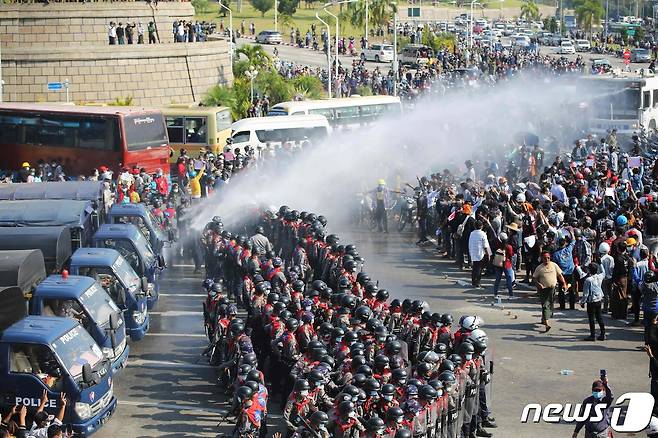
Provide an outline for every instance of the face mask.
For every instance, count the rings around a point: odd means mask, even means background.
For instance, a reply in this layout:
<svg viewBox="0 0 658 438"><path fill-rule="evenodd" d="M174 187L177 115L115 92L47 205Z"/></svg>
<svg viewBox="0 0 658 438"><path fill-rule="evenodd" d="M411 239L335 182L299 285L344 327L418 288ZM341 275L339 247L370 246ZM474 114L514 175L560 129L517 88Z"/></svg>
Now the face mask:
<svg viewBox="0 0 658 438"><path fill-rule="evenodd" d="M309 393L308 391L302 391L298 394L302 397L307 397Z"/></svg>
<svg viewBox="0 0 658 438"><path fill-rule="evenodd" d="M466 354L465 357L466 360L471 360L473 356L472 354Z"/></svg>
<svg viewBox="0 0 658 438"><path fill-rule="evenodd" d="M174 193L178 193L180 191L178 189L174 189L173 191Z"/></svg>
<svg viewBox="0 0 658 438"><path fill-rule="evenodd" d="M605 391L601 391L599 392L593 391L592 394L593 397L600 400L601 399L605 396Z"/></svg>
<svg viewBox="0 0 658 438"><path fill-rule="evenodd" d="M443 390L439 389L438 391L437 389L437 397L441 397L443 394Z"/></svg>
<svg viewBox="0 0 658 438"><path fill-rule="evenodd" d="M385 401L391 401L393 400L393 396L391 395L387 395L383 396L383 398Z"/></svg>
<svg viewBox="0 0 658 438"><path fill-rule="evenodd" d="M370 397L378 397L378 393L375 391L371 391L369 394Z"/></svg>
<svg viewBox="0 0 658 438"><path fill-rule="evenodd" d="M398 417L400 418L396 418L396 423L398 424L402 424L404 420L404 418L402 417Z"/></svg>

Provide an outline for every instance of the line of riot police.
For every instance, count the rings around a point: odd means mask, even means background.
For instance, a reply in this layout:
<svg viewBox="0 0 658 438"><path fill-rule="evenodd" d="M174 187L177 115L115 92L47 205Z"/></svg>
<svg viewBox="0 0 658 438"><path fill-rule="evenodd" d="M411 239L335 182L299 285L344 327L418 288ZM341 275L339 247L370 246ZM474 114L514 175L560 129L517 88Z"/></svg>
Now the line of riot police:
<svg viewBox="0 0 658 438"><path fill-rule="evenodd" d="M326 219L313 213L298 212L283 205L278 212L266 210L256 219L253 236L233 235L224 228L220 218L216 217L206 226L201 237L206 256L204 319L209 342L206 354L219 371L219 382L233 398L231 412L237 419L233 437L266 437L268 400L279 399L288 437L343 438L470 438L476 436L493 436L483 427L496 427L487 402L492 370L486 358L487 338L478 316L466 315L460 318L457 330L453 330L453 317L448 313L431 312L427 303L417 300L390 299L388 291L380 288L363 270L364 261L354 245L340 245L338 235L325 233ZM246 317L238 318L238 306L246 311Z"/></svg>

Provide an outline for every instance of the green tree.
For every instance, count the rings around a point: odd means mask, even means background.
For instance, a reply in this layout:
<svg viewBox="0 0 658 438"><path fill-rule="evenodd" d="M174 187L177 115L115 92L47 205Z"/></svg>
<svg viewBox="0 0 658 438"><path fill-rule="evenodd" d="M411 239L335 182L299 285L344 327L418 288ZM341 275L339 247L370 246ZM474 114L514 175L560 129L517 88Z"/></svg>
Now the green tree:
<svg viewBox="0 0 658 438"><path fill-rule="evenodd" d="M206 95L202 99L203 106L225 106L231 108L232 115L236 121L235 115L237 115L234 110L236 102L235 95L232 88L220 85L215 85L207 91Z"/></svg>
<svg viewBox="0 0 658 438"><path fill-rule="evenodd" d="M224 8L218 6L218 12L219 16L224 17L228 16L227 15L227 10ZM225 6L230 8L230 0L219 0L218 3L222 4Z"/></svg>
<svg viewBox="0 0 658 438"><path fill-rule="evenodd" d="M293 97L300 97L304 99L320 99L325 97L324 88L320 79L317 76L306 75L293 78L291 82Z"/></svg>
<svg viewBox="0 0 658 438"><path fill-rule="evenodd" d="M131 106L133 103L133 97L131 96L128 96L124 97L117 97L107 105L114 106Z"/></svg>
<svg viewBox="0 0 658 438"><path fill-rule="evenodd" d="M295 13L299 4L299 0L278 0L278 12L284 15L293 16Z"/></svg>
<svg viewBox="0 0 658 438"><path fill-rule="evenodd" d="M533 0L527 0L521 5L520 12L520 17L530 21L539 19L540 17L539 9L537 3Z"/></svg>
<svg viewBox="0 0 658 438"><path fill-rule="evenodd" d="M591 39L593 25L599 21L605 12L600 0L579 0L575 2L575 13L577 21L580 27L584 29L588 29L589 33Z"/></svg>
<svg viewBox="0 0 658 438"><path fill-rule="evenodd" d="M445 33L435 34L428 32L423 32L423 38L422 43L432 48L435 52L443 50L454 51L455 45L455 38L454 34L449 33Z"/></svg>
<svg viewBox="0 0 658 438"><path fill-rule="evenodd" d="M271 68L272 62L269 54L265 51L261 45L257 44L253 45L249 44L248 45L244 45L236 50L237 57L243 55L248 60L249 66L252 66L258 70Z"/></svg>
<svg viewBox="0 0 658 438"><path fill-rule="evenodd" d="M274 104L291 100L292 96L292 85L282 77L279 73L274 70L264 70L259 72L255 80L254 86L259 95L267 94L271 104Z"/></svg>
<svg viewBox="0 0 658 438"><path fill-rule="evenodd" d="M396 4L389 0L358 0L348 4L346 15L352 25L361 28L365 26L365 22L366 16L365 12L366 8L366 1L368 2L368 24L374 28L382 27L386 26L393 14L397 9Z"/></svg>
<svg viewBox="0 0 658 438"><path fill-rule="evenodd" d="M191 3L194 9L196 14L206 13L208 11L209 5L209 0L192 0Z"/></svg>
<svg viewBox="0 0 658 438"><path fill-rule="evenodd" d="M373 94L372 89L369 87L365 85L358 85L355 93L361 96L372 96Z"/></svg>
<svg viewBox="0 0 658 438"><path fill-rule="evenodd" d="M255 9L261 13L261 17L264 17L265 13L272 9L274 5L274 0L251 0L251 3L254 8Z"/></svg>

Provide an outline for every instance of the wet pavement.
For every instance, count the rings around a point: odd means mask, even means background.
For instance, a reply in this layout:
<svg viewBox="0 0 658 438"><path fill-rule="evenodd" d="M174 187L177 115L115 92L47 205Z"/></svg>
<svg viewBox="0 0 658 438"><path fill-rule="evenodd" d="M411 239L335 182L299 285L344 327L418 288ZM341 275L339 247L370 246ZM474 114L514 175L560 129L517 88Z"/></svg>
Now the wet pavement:
<svg viewBox="0 0 658 438"><path fill-rule="evenodd" d="M545 333L539 324L540 310L538 301L531 292L515 302L503 299L501 306L493 306L490 277L483 280L486 289L474 289L456 283L470 280L470 273L456 270L453 263L439 257L432 246L417 247L412 232L383 234L352 230L340 233L341 244L354 243L366 261L366 271L395 297L427 300L433 311L452 313L456 320L463 314L477 314L483 318L494 363L493 394L491 405L500 428L491 430L498 437L545 437L570 436L573 426L564 424L521 424L519 420L524 406L529 403L579 402L591 393L591 382L598 377L600 369L606 369L616 397L626 392L648 390L648 359L638 347L642 345L642 331L607 319L609 339L603 342L589 343L580 340L588 335L587 317L583 310L567 311L558 314L549 333ZM115 393L120 403L116 414L96 436L101 437L211 437L232 433L232 419L216 427L228 407L226 398L216 385L216 374L201 354L206 345L202 319L201 275L193 274L193 267L176 265L168 269L161 288L161 296L157 308L152 312L150 333L140 342L131 344L129 364L115 380ZM281 424L277 400L270 404L271 423ZM573 370L573 375L560 375L562 369ZM277 429L270 428L269 437Z"/></svg>

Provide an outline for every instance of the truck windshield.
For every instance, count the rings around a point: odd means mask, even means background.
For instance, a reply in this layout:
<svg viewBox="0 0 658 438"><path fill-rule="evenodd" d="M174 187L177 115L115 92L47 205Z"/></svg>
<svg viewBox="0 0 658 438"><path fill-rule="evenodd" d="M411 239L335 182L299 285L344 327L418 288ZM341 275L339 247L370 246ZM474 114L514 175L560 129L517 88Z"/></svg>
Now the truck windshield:
<svg viewBox="0 0 658 438"><path fill-rule="evenodd" d="M150 244L142 234L137 234L137 238L136 238L134 243L137 251L140 255L140 256L144 261L147 268L153 266L155 260L155 256Z"/></svg>
<svg viewBox="0 0 658 438"><path fill-rule="evenodd" d="M112 267L115 274L129 291L134 292L138 290L140 286L140 278L126 261L123 257L118 257L114 263Z"/></svg>
<svg viewBox="0 0 658 438"><path fill-rule="evenodd" d="M109 323L110 314L119 312L119 309L110 297L100 285L96 282L81 295L79 299L82 304L93 320L104 326Z"/></svg>
<svg viewBox="0 0 658 438"><path fill-rule="evenodd" d="M82 374L82 368L84 364L89 363L92 369L104 358L102 352L93 339L81 326L76 326L68 332L63 335L51 344L52 347L62 364L68 371L71 376L75 378Z"/></svg>

